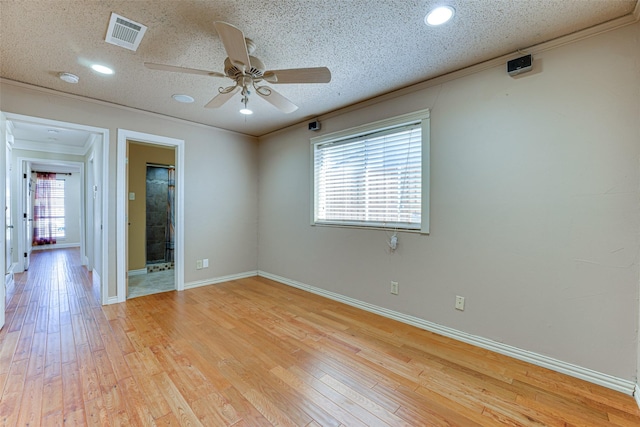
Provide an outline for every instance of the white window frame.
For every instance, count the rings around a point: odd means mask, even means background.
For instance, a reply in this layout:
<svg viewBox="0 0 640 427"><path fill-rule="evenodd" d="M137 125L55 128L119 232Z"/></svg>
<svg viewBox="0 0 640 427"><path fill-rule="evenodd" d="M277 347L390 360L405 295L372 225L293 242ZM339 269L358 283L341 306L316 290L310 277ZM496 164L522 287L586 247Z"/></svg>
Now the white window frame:
<svg viewBox="0 0 640 427"><path fill-rule="evenodd" d="M54 197L57 199L62 199L62 215L52 216L45 217L47 222L53 224L57 224L57 220L61 219L63 224L61 236L58 228L53 236L57 240L63 241L67 239L66 232L67 200L66 187L66 183L65 179L56 177L54 181L61 183L62 189L62 197ZM45 182L50 180L44 179L36 178L35 191L37 191L37 188L40 183L40 181Z"/></svg>
<svg viewBox="0 0 640 427"><path fill-rule="evenodd" d="M393 230L409 232L416 232L428 235L430 219L429 213L430 181L430 110L426 109L410 113L331 133L310 139L310 222L312 226L345 227L353 228L376 229ZM421 165L422 169L421 180L421 220L420 229L415 229L391 226L387 227L377 225L355 224L347 222L319 222L316 217L315 170L315 147L321 144L354 138L367 134L418 122L419 120L421 124L422 150Z"/></svg>

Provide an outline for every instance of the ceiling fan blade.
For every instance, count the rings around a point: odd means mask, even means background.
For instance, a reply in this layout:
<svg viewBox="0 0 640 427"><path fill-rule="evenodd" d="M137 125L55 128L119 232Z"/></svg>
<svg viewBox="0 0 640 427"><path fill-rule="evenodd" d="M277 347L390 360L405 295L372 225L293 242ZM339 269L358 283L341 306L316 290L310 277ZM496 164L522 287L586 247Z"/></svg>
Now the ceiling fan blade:
<svg viewBox="0 0 640 427"><path fill-rule="evenodd" d="M261 90L256 90L257 94L280 110L285 113L291 113L299 108L298 107L282 95L273 89L272 88L262 87L270 93L267 95L261 92Z"/></svg>
<svg viewBox="0 0 640 427"><path fill-rule="evenodd" d="M165 71L186 73L190 74L203 75L215 77L227 77L223 74L218 72L188 68L173 66L169 65L146 62L145 61L144 66L150 69Z"/></svg>
<svg viewBox="0 0 640 427"><path fill-rule="evenodd" d="M328 83L331 79L331 73L329 69L325 67L317 67L313 68L302 68L294 69L272 70L266 71L263 77L265 81L275 84L300 83Z"/></svg>
<svg viewBox="0 0 640 427"><path fill-rule="evenodd" d="M228 92L223 92L214 97L210 102L205 105L205 108L216 108L220 107L224 104L237 93L241 89L240 86L237 86Z"/></svg>
<svg viewBox="0 0 640 427"><path fill-rule="evenodd" d="M216 20L214 23L216 29L219 34L229 58L233 65L234 65L240 69L249 70L251 66L248 52L244 34L240 29L230 24Z"/></svg>

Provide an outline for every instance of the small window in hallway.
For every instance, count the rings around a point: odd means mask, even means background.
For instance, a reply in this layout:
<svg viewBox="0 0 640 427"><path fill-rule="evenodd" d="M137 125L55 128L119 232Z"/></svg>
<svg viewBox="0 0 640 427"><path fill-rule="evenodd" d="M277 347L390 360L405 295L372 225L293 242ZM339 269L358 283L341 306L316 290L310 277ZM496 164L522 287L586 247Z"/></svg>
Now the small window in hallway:
<svg viewBox="0 0 640 427"><path fill-rule="evenodd" d="M58 239L65 239L65 183L64 179L58 179L56 173L46 173L38 172L36 182L33 208L34 212L33 237L33 245L40 245L55 244Z"/></svg>

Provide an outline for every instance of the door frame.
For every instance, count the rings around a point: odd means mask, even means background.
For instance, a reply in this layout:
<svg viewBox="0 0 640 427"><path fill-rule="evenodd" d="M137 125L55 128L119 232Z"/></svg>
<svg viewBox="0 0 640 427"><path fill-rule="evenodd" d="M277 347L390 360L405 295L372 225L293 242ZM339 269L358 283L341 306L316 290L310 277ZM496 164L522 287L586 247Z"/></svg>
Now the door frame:
<svg viewBox="0 0 640 427"><path fill-rule="evenodd" d="M13 198L17 196L13 193L13 182L15 179L13 173L13 156L12 152L14 139L11 130L11 126L7 126L5 121L6 130L5 128L6 141L4 149L5 151L5 157L2 164L6 164L5 179L4 192L2 198L5 204L5 218L4 220L6 229L4 231L5 240L4 242L5 254L4 256L5 262L3 274L5 286L8 287L13 283L13 275L15 271L16 263L13 259L13 254L15 250L16 230L15 226L16 218L13 207ZM7 197L9 197L9 206L6 205ZM5 252L10 248L9 253ZM7 240L7 234L9 234L9 238ZM9 223L6 223L8 218ZM9 261L7 265L7 258Z"/></svg>
<svg viewBox="0 0 640 427"><path fill-rule="evenodd" d="M10 224L6 224L6 213L3 213L3 217L2 221L4 225L0 239L0 265L3 271L2 278L2 282L0 286L0 331L5 325L6 299L7 279L5 273L9 267L5 265L6 261L6 229ZM7 121L4 113L0 110L0 164L5 165L8 159L7 154L9 143L6 139L7 135ZM6 205L6 173L4 173L0 187L0 199ZM11 207L4 206L11 212L11 222L13 222L13 213Z"/></svg>
<svg viewBox="0 0 640 427"><path fill-rule="evenodd" d="M102 233L101 240L100 269L93 269L94 277L94 282L98 279L100 288L101 304L105 305L114 302L109 296L108 276L109 270L109 244L108 246L109 234L108 228L109 222L109 193L108 189L109 177L109 156L110 146L109 129L37 117L7 112L3 112L6 120L27 122L44 126L58 127L76 130L80 130L88 132L96 136L92 141L94 152L96 142L101 142L102 146L100 151L101 161L101 172L96 183L101 202L100 216ZM17 213L13 212L15 221ZM37 159L38 163L44 159ZM18 203L22 203L21 198ZM87 207L82 207L85 211Z"/></svg>
<svg viewBox="0 0 640 427"><path fill-rule="evenodd" d="M76 161L56 160L28 157L17 157L17 162L20 175L27 174L27 178L22 177L18 186L18 194L20 206L18 217L23 213L26 200L29 196L27 193L27 185L24 180L30 180L31 178L27 171L32 171L31 163L50 165L53 172L57 169L69 167L75 169L79 169L80 179L80 256L84 265L86 257L86 234L87 212L86 199L85 163ZM31 252L29 243L27 239L27 232L26 227L31 226L22 218L17 219L22 219L18 236L18 254L20 260L20 254L27 253L29 257ZM18 263L20 273L25 270L25 265ZM33 212L27 212L27 218L32 218ZM33 205L29 205L31 210L33 211Z"/></svg>
<svg viewBox="0 0 640 427"><path fill-rule="evenodd" d="M175 272L176 291L184 291L184 167L185 147L184 140L118 128L117 132L116 211L116 237L117 247L116 276L117 298L118 302L126 302L126 289L128 248L126 230L128 219L126 215L126 205L128 201L126 168L127 160L127 140L149 144L174 148L176 153L175 158L176 175L175 180Z"/></svg>

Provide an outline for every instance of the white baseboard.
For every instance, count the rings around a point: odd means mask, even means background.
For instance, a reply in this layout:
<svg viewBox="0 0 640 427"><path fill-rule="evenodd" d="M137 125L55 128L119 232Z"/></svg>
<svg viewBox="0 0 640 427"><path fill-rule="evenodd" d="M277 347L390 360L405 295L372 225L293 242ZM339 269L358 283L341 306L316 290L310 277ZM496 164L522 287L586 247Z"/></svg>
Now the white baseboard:
<svg viewBox="0 0 640 427"><path fill-rule="evenodd" d="M147 274L147 269L145 266L145 268L133 270L129 270L128 272L128 276L144 275Z"/></svg>
<svg viewBox="0 0 640 427"><path fill-rule="evenodd" d="M14 281L14 276L13 272L10 272L5 274L5 278L4 282L5 289L7 289L11 287L13 285Z"/></svg>
<svg viewBox="0 0 640 427"><path fill-rule="evenodd" d="M98 271L94 268L92 271L93 281L95 282L96 280L101 281L100 275L99 275Z"/></svg>
<svg viewBox="0 0 640 427"><path fill-rule="evenodd" d="M51 249L56 249L67 248L80 247L80 243L54 243L56 244L46 245L42 245L34 246L32 247L32 251L44 250Z"/></svg>
<svg viewBox="0 0 640 427"><path fill-rule="evenodd" d="M213 278L202 280L189 282L185 283L184 288L185 290L188 289L204 286L235 280L251 277L257 276L259 271L250 271L247 272L230 275Z"/></svg>
<svg viewBox="0 0 640 427"><path fill-rule="evenodd" d="M109 297L107 301L107 305L109 305L119 303L119 300L117 296L111 296L113 297Z"/></svg>
<svg viewBox="0 0 640 427"><path fill-rule="evenodd" d="M18 263L12 263L5 274L5 281L4 279L5 289L6 289L10 287L14 284L14 276L17 264Z"/></svg>
<svg viewBox="0 0 640 427"><path fill-rule="evenodd" d="M636 400L640 403L640 391L634 382L609 375L533 352L525 350L478 336L474 335L408 315L371 304L352 298L259 270L257 275L343 303L432 332L508 356L539 366L615 390L633 396L635 388Z"/></svg>
<svg viewBox="0 0 640 427"><path fill-rule="evenodd" d="M639 408L640 408L640 384L635 383L635 389L633 394L636 402Z"/></svg>

